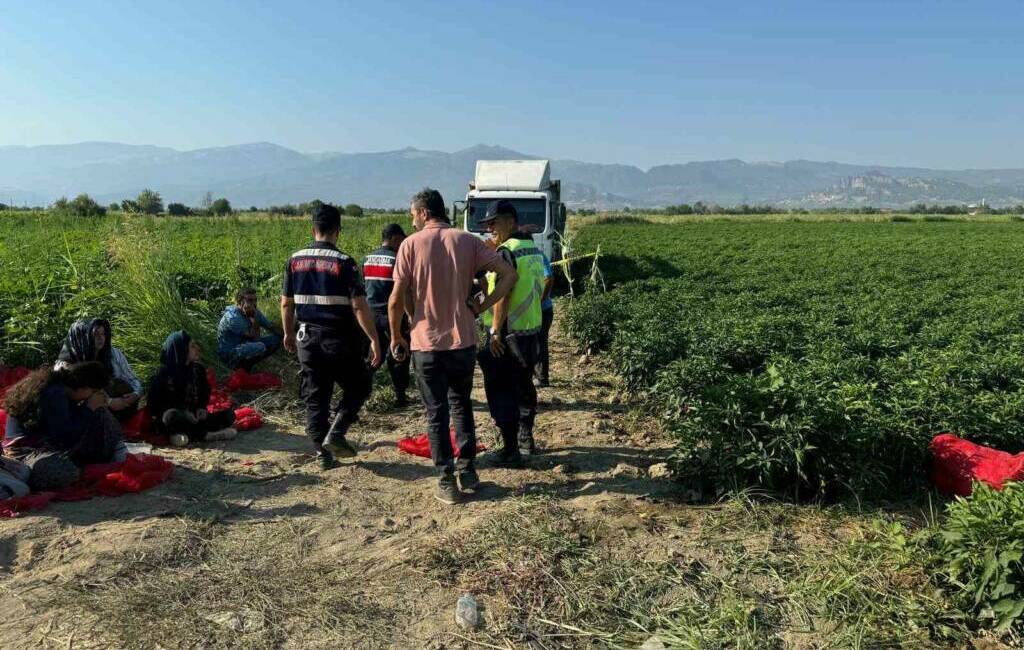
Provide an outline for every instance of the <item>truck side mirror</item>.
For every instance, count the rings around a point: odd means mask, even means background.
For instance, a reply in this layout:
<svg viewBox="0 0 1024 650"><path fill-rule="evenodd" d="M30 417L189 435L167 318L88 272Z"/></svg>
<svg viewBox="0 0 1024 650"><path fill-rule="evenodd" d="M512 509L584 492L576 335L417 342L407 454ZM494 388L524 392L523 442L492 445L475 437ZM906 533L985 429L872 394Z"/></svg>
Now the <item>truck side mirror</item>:
<svg viewBox="0 0 1024 650"><path fill-rule="evenodd" d="M453 225L457 225L458 223L460 212L464 211L466 203L463 201L454 201L451 206L450 212L451 222Z"/></svg>

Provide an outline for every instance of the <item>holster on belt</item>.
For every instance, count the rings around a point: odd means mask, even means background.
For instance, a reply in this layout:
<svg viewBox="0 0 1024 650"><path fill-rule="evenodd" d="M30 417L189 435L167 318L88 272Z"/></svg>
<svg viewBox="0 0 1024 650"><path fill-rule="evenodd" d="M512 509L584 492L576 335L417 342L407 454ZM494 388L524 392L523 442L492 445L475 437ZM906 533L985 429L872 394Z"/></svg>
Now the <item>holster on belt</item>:
<svg viewBox="0 0 1024 650"><path fill-rule="evenodd" d="M528 366L519 341L518 337L510 335L505 337L505 343L507 350L521 367L525 368Z"/></svg>

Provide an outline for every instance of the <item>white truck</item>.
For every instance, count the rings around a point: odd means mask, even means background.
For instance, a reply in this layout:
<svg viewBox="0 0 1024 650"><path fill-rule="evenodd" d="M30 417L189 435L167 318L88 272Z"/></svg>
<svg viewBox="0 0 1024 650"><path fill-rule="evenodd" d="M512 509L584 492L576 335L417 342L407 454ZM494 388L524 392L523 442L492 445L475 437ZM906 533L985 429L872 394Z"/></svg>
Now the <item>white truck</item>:
<svg viewBox="0 0 1024 650"><path fill-rule="evenodd" d="M476 164L475 176L464 201L455 202L452 208L453 223L459 223L460 218L465 230L482 237L486 235L486 229L478 223L485 214L489 203L501 199L508 199L516 207L520 226L524 231L531 232L538 247L554 262L562 258L561 246L566 220L566 207L561 201L561 181L550 179L550 163L546 160L506 160L500 161L478 160Z"/></svg>

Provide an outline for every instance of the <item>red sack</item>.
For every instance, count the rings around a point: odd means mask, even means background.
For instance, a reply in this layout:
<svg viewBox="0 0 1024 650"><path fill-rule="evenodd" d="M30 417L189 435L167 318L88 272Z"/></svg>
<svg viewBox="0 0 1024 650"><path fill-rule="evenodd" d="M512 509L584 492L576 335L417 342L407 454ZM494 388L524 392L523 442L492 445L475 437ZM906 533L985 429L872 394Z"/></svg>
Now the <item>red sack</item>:
<svg viewBox="0 0 1024 650"><path fill-rule="evenodd" d="M418 436L400 439L397 444L398 449L405 453L426 458L431 458L429 439L428 434L422 434ZM450 433L451 443L456 459L460 455L456 441L454 428L450 428ZM477 445L477 452L485 451L486 447L478 442Z"/></svg>
<svg viewBox="0 0 1024 650"><path fill-rule="evenodd" d="M235 392L240 390L249 391L254 391L267 390L279 388L282 384L282 378L272 373L266 372L250 373L244 369L236 369L229 377L225 383L225 388L230 392Z"/></svg>
<svg viewBox="0 0 1024 650"><path fill-rule="evenodd" d="M4 397L8 389L32 372L27 367L8 367L0 366L0 400Z"/></svg>
<svg viewBox="0 0 1024 650"><path fill-rule="evenodd" d="M7 417L6 411L0 408L0 440L3 440L5 437Z"/></svg>
<svg viewBox="0 0 1024 650"><path fill-rule="evenodd" d="M78 482L59 491L37 493L14 499L0 500L0 517L13 517L22 512L43 509L52 501L66 502L87 500L97 496L116 496L144 491L168 480L173 472L173 464L158 456L139 454L129 454L123 463L96 464L85 467Z"/></svg>
<svg viewBox="0 0 1024 650"><path fill-rule="evenodd" d="M260 414L254 409L250 407L245 407L235 410L235 419L234 428L238 431L248 431L258 429L263 426L263 420Z"/></svg>
<svg viewBox="0 0 1024 650"><path fill-rule="evenodd" d="M133 440L146 437L151 433L151 416L147 407L139 410L127 421L122 425L122 431L126 439Z"/></svg>
<svg viewBox="0 0 1024 650"><path fill-rule="evenodd" d="M219 388L212 391L210 397L207 407L207 410L211 413L228 410L233 408L233 399L223 390Z"/></svg>
<svg viewBox="0 0 1024 650"><path fill-rule="evenodd" d="M1024 480L1024 453L1015 455L973 443L949 433L944 433L934 437L929 447L932 454L931 473L931 481L939 491L947 495L970 496L974 481L983 482L997 490L1001 490L1005 482Z"/></svg>
<svg viewBox="0 0 1024 650"><path fill-rule="evenodd" d="M209 402L206 408L210 413L233 409L233 400L225 389L220 386L215 373L212 369L207 368L207 378L211 391Z"/></svg>

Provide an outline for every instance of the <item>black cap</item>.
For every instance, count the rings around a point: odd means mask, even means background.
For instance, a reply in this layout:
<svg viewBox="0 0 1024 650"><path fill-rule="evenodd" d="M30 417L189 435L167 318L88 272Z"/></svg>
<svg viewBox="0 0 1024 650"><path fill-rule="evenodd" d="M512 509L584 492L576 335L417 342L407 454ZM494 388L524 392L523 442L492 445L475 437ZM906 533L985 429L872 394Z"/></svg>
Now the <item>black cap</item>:
<svg viewBox="0 0 1024 650"><path fill-rule="evenodd" d="M340 213L336 207L330 204L320 204L314 211L312 217L313 224L317 231L321 233L330 233L340 229Z"/></svg>
<svg viewBox="0 0 1024 650"><path fill-rule="evenodd" d="M480 224L492 221L500 215L511 215L518 220L518 214L514 205L511 201L504 199L492 201L488 204L485 216L479 220Z"/></svg>

